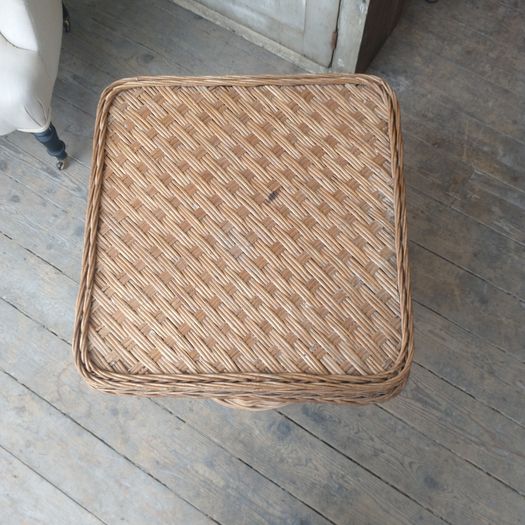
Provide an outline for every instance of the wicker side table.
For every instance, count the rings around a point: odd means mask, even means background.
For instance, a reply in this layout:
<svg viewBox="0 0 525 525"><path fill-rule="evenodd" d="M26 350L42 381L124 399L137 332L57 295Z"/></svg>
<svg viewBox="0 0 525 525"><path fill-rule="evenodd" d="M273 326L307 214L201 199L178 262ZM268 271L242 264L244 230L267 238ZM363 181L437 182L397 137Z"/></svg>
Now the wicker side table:
<svg viewBox="0 0 525 525"><path fill-rule="evenodd" d="M359 75L283 77L217 77L184 78L162 77L128 79L111 84L101 96L96 122L82 271L77 307L73 345L77 368L89 384L108 393L153 396L207 397L242 408L270 408L292 402L362 403L385 400L398 392L407 380L413 352L412 322L399 112L394 94L380 78Z"/></svg>

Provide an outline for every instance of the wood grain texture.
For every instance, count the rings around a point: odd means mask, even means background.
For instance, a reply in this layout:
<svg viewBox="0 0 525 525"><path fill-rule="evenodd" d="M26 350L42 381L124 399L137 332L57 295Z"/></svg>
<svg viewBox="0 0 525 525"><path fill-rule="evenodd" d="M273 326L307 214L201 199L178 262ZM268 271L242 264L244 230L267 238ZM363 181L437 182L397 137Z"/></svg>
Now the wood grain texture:
<svg viewBox="0 0 525 525"><path fill-rule="evenodd" d="M445 383L438 377L416 364L407 395L385 406L384 410L397 416L409 425L478 467L516 490L523 496L525 492L525 459L522 446L525 441L525 428L509 420L497 412L466 396L455 388ZM484 476L480 474L478 480L482 480ZM445 412L447 417L442 417Z"/></svg>
<svg viewBox="0 0 525 525"><path fill-rule="evenodd" d="M476 27L498 2L486 2L481 12L472 15L467 19L465 13L453 8L448 11L447 24L442 24L439 16L442 6L435 6L436 9L418 9L414 3L404 12L403 23L404 31L409 31L412 38L424 39L427 47L432 49L436 54L449 60L458 66L478 74L487 81L508 89L517 94L522 93L525 86L524 60L522 55L517 47L505 45L508 40L499 38L504 35L497 29L489 34L481 28ZM508 9L502 11L503 16L509 20L513 18L513 23L517 26L525 21L523 10ZM487 53L479 54L479 49L487 47ZM483 6L483 1L478 3ZM494 22L493 13L491 17Z"/></svg>
<svg viewBox="0 0 525 525"><path fill-rule="evenodd" d="M336 523L397 523L424 524L443 523L439 518L412 499L396 492L393 488L383 484L380 476L367 471L353 460L330 447L320 443L293 421L275 411L255 414L242 411L233 411L209 401L181 400L162 399L157 402L182 418L191 426L223 443L229 451L274 480ZM253 452L254 446L260 453L254 457Z"/></svg>
<svg viewBox="0 0 525 525"><path fill-rule="evenodd" d="M74 176L59 177L54 173L49 173L45 164L37 159L28 162L17 148L13 152L7 147L0 149L0 167L5 170L0 187L0 212L1 234L16 240L25 239L25 247L62 271L72 278L77 278L80 270L80 257L84 225L82 216L85 205L85 197L77 196L77 188L82 188L83 182L70 186Z"/></svg>
<svg viewBox="0 0 525 525"><path fill-rule="evenodd" d="M451 322L424 306L415 304L416 344L418 349L417 362L438 376L490 407L494 408L525 427L525 402L524 389L525 365L522 360L498 348L483 338L478 336Z"/></svg>
<svg viewBox="0 0 525 525"><path fill-rule="evenodd" d="M411 244L411 258L414 268L413 274L414 298L435 311L441 312L447 318L488 340L495 345L513 354L520 360L523 356L523 343L525 339L524 306L521 300L502 291L476 276L463 270L452 263L415 244Z"/></svg>
<svg viewBox="0 0 525 525"><path fill-rule="evenodd" d="M71 507L78 512L88 507L96 518L89 522L84 515L80 523L116 523L120 522L142 524L146 521L153 523L168 523L172 516L178 516L181 522L201 524L213 522L156 480L141 470L105 443L10 376L2 372L0 376L0 446L8 450L32 469L48 480L59 494L71 499ZM51 500L46 504L41 499L43 495L35 491L33 495L38 501L27 506L35 505L34 512L38 512L38 508L52 509ZM1 301L2 318L17 323L16 311L12 311ZM71 512L62 518L64 523L75 523L75 513ZM8 341L2 340L3 349L13 348ZM10 492L20 497L19 490L12 486ZM67 507L63 504L57 507L64 512ZM50 518L47 523L62 523ZM27 515L27 523L33 523ZM111 469L104 469L109 464Z"/></svg>
<svg viewBox="0 0 525 525"><path fill-rule="evenodd" d="M427 95L446 105L450 111L457 110L455 121L466 116L505 135L521 137L525 129L525 118L514 109L519 107L522 95L514 93L506 88L486 81L482 76L463 67L459 67L448 59L435 53L433 48L427 47L425 38L418 38L419 46L413 46L408 33L401 31L396 31L393 35L387 52L391 59L397 58L395 68L401 68L410 73L410 77L404 76L405 81L417 86L428 87ZM439 76L453 81L453 89L443 82L431 81ZM485 100L491 100L491 104L488 109ZM431 105L428 110L433 110ZM410 64L406 62L409 58Z"/></svg>
<svg viewBox="0 0 525 525"><path fill-rule="evenodd" d="M477 222L469 216L456 211L416 190L410 189L407 193L411 205L409 210L410 236L413 243L417 244L462 268L510 295L523 300L525 296L525 265L521 263L525 260L525 246L512 240ZM469 244L469 250L464 249L465 243Z"/></svg>
<svg viewBox="0 0 525 525"><path fill-rule="evenodd" d="M475 24L463 22L470 28L459 33L445 30L440 36L440 44L426 36L425 25L431 17L434 25L440 23L435 11L442 13L443 6L421 5L416 2L408 2L407 19L403 18L400 25L404 30L395 31L373 65L372 70L387 77L397 90L403 112L407 143L407 181L409 185L430 189L437 198L523 243L524 204L525 200L523 170L523 116L512 109L522 104L524 88L509 91L507 81L500 86L483 77L482 66L494 59L504 66L507 53L513 53L508 35L499 34L500 40L478 39L476 51L471 50L468 60L451 59L449 49L454 44L450 41L460 39L466 52L476 41L469 38L469 31L476 31ZM506 65L507 74L514 78L525 69L522 62ZM462 9L454 3L454 11L468 18L469 12L462 2ZM499 15L510 20L515 16L510 8L504 17L501 11Z"/></svg>
<svg viewBox="0 0 525 525"><path fill-rule="evenodd" d="M475 221L523 245L525 241L522 225L525 220L525 212L522 202L522 192L517 191L513 186L498 182L493 176L476 171L471 165L459 158L450 156L447 149L442 151L418 138L405 133L405 155L408 160L405 165L405 173L408 186L414 188L458 212L470 217Z"/></svg>
<svg viewBox="0 0 525 525"><path fill-rule="evenodd" d="M2 482L0 486L0 507L4 513L8 512L8 518L5 513L0 519L2 523L16 523L20 525L47 525L51 523L58 525L69 525L73 523L80 525L99 525L105 523L83 508L29 467L23 463L4 448L0 447L0 470L2 474Z"/></svg>
<svg viewBox="0 0 525 525"><path fill-rule="evenodd" d="M2 472L0 506L6 501L16 523L114 523L118 515L133 524L142 513L147 521L170 524L207 522L206 514L219 523L341 523L520 523L523 515L523 429L525 425L525 374L523 350L523 247L525 243L524 113L508 107L523 108L525 64L521 47L524 8L513 0L408 1L406 13L374 62L372 71L382 74L396 87L402 105L410 234L415 254L416 369L408 389L396 402L377 409L327 411L314 406L297 407L296 413L257 415L238 414L212 404L115 400L84 389L73 367L68 343L80 258L79 248L96 101L104 86L118 77L140 74L271 73L296 72L296 68L237 37L162 0L154 0L146 10L142 2L69 0L74 22L74 32L64 36L62 63L53 104L54 120L74 158L66 172L56 173L45 150L30 135L17 133L0 139L0 296L15 306L0 300L0 366L29 388L8 377L3 379L2 425ZM103 473L106 480L99 501L89 484ZM149 416L134 420L143 403L150 403ZM200 509L194 516L183 499ZM174 518L177 508L187 520ZM304 461L306 450L313 459Z"/></svg>
<svg viewBox="0 0 525 525"><path fill-rule="evenodd" d="M364 464L375 473L427 508L431 508L435 514L449 523L468 524L491 524L495 523L513 525L525 522L525 498L448 451L443 445L437 444L422 434L415 433L403 421L393 418L380 407L365 407L361 410L340 410L337 406L303 405L286 407L283 412L313 434L358 462ZM417 376L418 368L412 374Z"/></svg>

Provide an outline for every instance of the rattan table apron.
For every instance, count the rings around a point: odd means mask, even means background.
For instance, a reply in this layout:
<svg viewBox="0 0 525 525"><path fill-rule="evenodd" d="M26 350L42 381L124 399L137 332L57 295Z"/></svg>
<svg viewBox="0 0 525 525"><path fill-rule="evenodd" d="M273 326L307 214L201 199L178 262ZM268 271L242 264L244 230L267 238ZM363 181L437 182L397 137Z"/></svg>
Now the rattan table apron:
<svg viewBox="0 0 525 525"><path fill-rule="evenodd" d="M209 398L243 408L270 408L292 402L369 402L385 400L398 392L406 382L412 358L412 325L399 111L394 93L381 79L360 74L286 77L145 77L118 81L103 91L96 119L82 270L73 341L76 366L89 385L112 394Z"/></svg>

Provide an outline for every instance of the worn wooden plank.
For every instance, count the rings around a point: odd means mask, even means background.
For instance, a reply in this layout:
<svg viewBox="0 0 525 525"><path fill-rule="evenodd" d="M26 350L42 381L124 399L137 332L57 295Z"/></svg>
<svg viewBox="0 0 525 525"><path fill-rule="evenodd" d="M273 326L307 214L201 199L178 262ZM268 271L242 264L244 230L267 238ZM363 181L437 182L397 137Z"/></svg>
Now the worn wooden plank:
<svg viewBox="0 0 525 525"><path fill-rule="evenodd" d="M11 238L23 243L25 247L52 264L59 267L68 275L77 279L79 274L82 245L83 223L85 200L71 192L66 184L62 184L62 178L55 179L47 174L44 167L40 168L39 163L33 159L32 163L23 160L23 156L12 153L6 148L0 148L0 231Z"/></svg>
<svg viewBox="0 0 525 525"><path fill-rule="evenodd" d="M510 204L525 209L525 184L522 174L524 155L523 144L473 120L466 114L467 108L453 101L444 102L436 94L428 80L424 77L425 85L420 87L413 81L411 68L402 73L394 69L400 65L391 66L387 56L384 61L378 62L378 72L382 72L397 87L402 106L404 130L407 138L406 154L407 175L409 183L426 187L429 174L433 179L434 185L432 189L441 191L442 196L450 195L457 201L455 205L461 205L462 199L468 201L469 194L458 193L462 186L476 172L494 180L493 186L500 182L501 191L508 191L512 196ZM491 201L487 199L482 203L490 207ZM410 78L407 85L403 85L403 78ZM419 171L422 166L423 174Z"/></svg>
<svg viewBox="0 0 525 525"><path fill-rule="evenodd" d="M494 183L493 177L474 172L473 168L459 159L454 158L412 136L405 134L405 174L408 185L447 205L452 209L470 216L478 222L498 232L523 245L525 244L525 233L522 226L525 222L525 210L519 199L521 194L511 187L504 184ZM476 180L486 181L483 187L477 185ZM407 205L410 209L410 200Z"/></svg>
<svg viewBox="0 0 525 525"><path fill-rule="evenodd" d="M525 192L521 192L510 186L502 185L486 174L474 171L464 185L457 190L456 199L461 202L461 209L470 216L490 216L490 223L494 228L507 233L512 238L524 245L525 231L523 225L525 221Z"/></svg>
<svg viewBox="0 0 525 525"><path fill-rule="evenodd" d="M374 406L345 408L334 406L312 405L297 405L285 408L283 412L313 434L359 462L388 482L398 487L449 523L465 525L494 524L516 525L525 522L525 499L496 480L410 427L403 421L393 418L383 410Z"/></svg>
<svg viewBox="0 0 525 525"><path fill-rule="evenodd" d="M146 14L140 0L130 0L126 3L124 15L121 5L115 2L109 3L94 0L100 8L94 11L90 9L94 19L105 24L118 33L130 27L134 32L134 40L155 49L156 54L175 57L195 74L212 74L241 73L248 74L268 72L279 73L287 73L300 70L297 66L277 57L268 51L244 39L235 33L225 32L222 28L195 14L163 0L151 0L151 9ZM169 31L161 32L154 30L162 25L169 27Z"/></svg>
<svg viewBox="0 0 525 525"><path fill-rule="evenodd" d="M77 284L60 270L47 264L4 235L0 233L0 266L3 270L3 277L0 281L0 297L22 309L53 333L59 334L61 338L69 340L72 330L74 307L76 296Z"/></svg>
<svg viewBox="0 0 525 525"><path fill-rule="evenodd" d="M523 358L523 341L525 341L525 312L523 302L494 287L489 283L465 271L442 258L415 244L411 244L410 253L412 267L413 295L416 300L454 322L515 355L519 358Z"/></svg>
<svg viewBox="0 0 525 525"><path fill-rule="evenodd" d="M522 139L503 134L469 115L469 105L456 99L457 88L448 85L447 98L439 93L434 86L436 82L421 73L419 78L414 72L417 66L410 64L400 64L401 57L405 57L407 53L407 45L400 50L390 46L387 53L379 55L374 65L374 72L385 76L396 89L400 100L405 134L411 135L441 151L440 157L453 157L462 161L478 171L487 173L508 185L524 191L525 185L521 176L520 166L524 156Z"/></svg>
<svg viewBox="0 0 525 525"><path fill-rule="evenodd" d="M156 401L201 432L224 444L229 451L261 472L306 501L336 523L443 523L438 517L411 499L397 492L391 487L383 484L380 476L369 474L367 464L363 467L317 440L291 421L276 412L252 413L244 411L233 411L210 401L163 399Z"/></svg>
<svg viewBox="0 0 525 525"><path fill-rule="evenodd" d="M409 34L411 40L417 40L438 55L451 61L463 68L473 71L488 81L508 89L518 94L522 94L525 88L525 61L517 46L507 45L513 37L520 38L525 20L524 12L508 9L504 14L504 18L521 20L521 24L514 25L515 33L508 32L510 28L506 28L505 39L500 39L498 34L488 35L477 29L471 5L467 10L464 2L456 3L453 9L447 11L447 24L443 24L439 14L440 7L413 2L407 2L400 30ZM489 5L484 5L483 13L489 12ZM485 3L494 6L494 1Z"/></svg>
<svg viewBox="0 0 525 525"><path fill-rule="evenodd" d="M481 224L471 218L448 207L418 191L409 188L407 193L410 240L473 273L504 291L523 299L525 298L525 246L521 245Z"/></svg>
<svg viewBox="0 0 525 525"><path fill-rule="evenodd" d="M92 36L86 35L87 41L76 39L76 46L82 46L84 52L88 52L91 46L109 51L108 57L100 67L115 77L149 74L191 75L195 70L207 70L209 57L204 53L199 41L202 37L200 33L193 31L194 23L184 29L178 17L169 31L158 31L158 27L168 27L167 22L171 17L169 13L165 15L157 9L142 10L142 17L138 23L139 18L134 12L137 8L130 2L126 7L125 14L121 14L122 5L115 3L99 3L93 6L87 6L80 3L73 6L73 15L84 19L83 30L90 32L102 39L97 43L91 43ZM177 45L173 45L172 40L165 34L173 32L192 32L185 41L177 41ZM219 59L219 65L225 63Z"/></svg>
<svg viewBox="0 0 525 525"><path fill-rule="evenodd" d="M474 161L451 155L450 143L457 143L447 135L447 127L434 127L429 135L425 137L427 126L416 119L408 122L406 116L403 121L405 132L405 174L408 185L415 188L441 202L462 213L469 215L477 221L523 244L525 243L525 234L522 226L525 222L525 193L516 187L523 184L523 178L519 169L519 161L513 162L517 167L513 168L481 167L490 170L490 174L476 170ZM501 151L510 152L507 146L501 146ZM433 133L438 130L443 139ZM468 146L465 151L470 152L472 148ZM505 177L509 182L499 181ZM473 158L479 158L477 152Z"/></svg>
<svg viewBox="0 0 525 525"><path fill-rule="evenodd" d="M235 524L256 523L307 523L327 525L329 521L303 503L213 442L150 400L134 398L118 398L93 391L84 384L72 363L69 345L4 301L0 301L0 316L14 329L0 334L0 343L3 349L0 366L22 383L30 383L33 391L77 423L61 424L50 420L49 425L62 433L64 442L68 443L71 460L94 447L85 445L86 432L95 436L112 449L116 457L98 461L91 467L88 462L83 468L99 474L109 467L119 473L119 454L138 467L150 478L158 480L163 486L219 522ZM106 490L108 510L112 507L111 498L129 498L129 492L120 486L102 489L94 482L90 492L94 499L99 490ZM5 422L6 439L12 439L12 447L18 446L17 454L23 454L26 441L18 439L11 431L14 423ZM137 505L155 505L155 499L140 493L141 488L146 490L146 484L138 480L136 486ZM61 469L68 469L68 460L56 458L46 466L59 477ZM41 435L45 435L43 422L35 422L36 429L43 425ZM26 351L23 355L19 350L21 343ZM71 481L77 474L72 471L69 475ZM14 402L6 399L6 407ZM38 438L39 432L35 429L34 438ZM40 446L46 447L47 437ZM65 448L59 441L58 450ZM43 419L49 420L50 415L43 415ZM169 519L159 523L172 523ZM115 504L114 511L121 505Z"/></svg>
<svg viewBox="0 0 525 525"><path fill-rule="evenodd" d="M485 36L490 37L510 47L512 41L508 39L509 34L521 34L523 11L523 3L519 0L466 0L462 2L441 2L433 11L434 16L438 18L444 17L459 21L471 27Z"/></svg>
<svg viewBox="0 0 525 525"><path fill-rule="evenodd" d="M2 472L2 481L0 485L0 508L2 512L1 522L6 524L13 523L20 525L69 525L73 523L80 525L100 525L104 522L74 501L6 450L0 446L0 472Z"/></svg>
<svg viewBox="0 0 525 525"><path fill-rule="evenodd" d="M142 44L135 39L135 30L129 27L127 31L117 31L117 26L121 25L118 20L108 19L104 14L104 9L97 7L95 11L87 10L81 6L73 6L76 16L82 18L83 22L78 30L65 36L58 79L65 83L57 86L72 102L78 103L80 107L90 113L95 109L98 96L102 88L118 78L148 74L153 75L167 74L176 75L191 75L191 69L179 63L177 49L171 49L171 53L162 54L151 49L149 45ZM63 89L68 81L71 87L76 85L76 90ZM103 54L105 60L96 60ZM126 16L122 24L126 24ZM70 96L75 92L75 97ZM75 12L80 8L81 12Z"/></svg>
<svg viewBox="0 0 525 525"><path fill-rule="evenodd" d="M525 375L525 364L517 357L501 350L490 343L484 338L476 336L454 324L423 306L416 303L414 307L415 315L415 360L426 368L488 406L492 407L525 427L525 385L523 379Z"/></svg>
<svg viewBox="0 0 525 525"><path fill-rule="evenodd" d="M141 3L129 2L124 9L117 3L97 3L92 4L73 4L71 15L82 18L84 24L76 31L66 36L60 71L55 92L67 98L71 92L75 92L74 103L92 115L100 93L103 87L118 78L146 74L182 75L201 74L274 72L279 71L289 72L298 71L295 66L276 57L235 35L228 33L228 39L217 47L217 43L224 39L224 31L207 21L174 5L158 2L145 12ZM79 60L84 68L89 67L90 72L86 79L79 75ZM168 25L172 29L168 32L161 32L151 28ZM103 54L104 61L96 60ZM227 46L228 53L223 53Z"/></svg>
<svg viewBox="0 0 525 525"><path fill-rule="evenodd" d="M523 120L514 108L523 105L525 95L522 89L510 92L483 79L475 72L453 62L444 55L445 51L436 51L436 46L417 29L416 19L420 14L436 7L413 2L410 11L413 15L405 31L396 31L374 63L373 72L383 74L397 89L401 103L406 140L406 177L410 184L520 242L524 242L523 224L525 220L525 181L521 174L524 158L523 135ZM442 47L446 51L449 33L440 34ZM468 35L455 33L453 37L467 43ZM485 53L479 51L474 60L481 61ZM485 42L485 47L491 48L490 42ZM523 63L515 66L523 70Z"/></svg>
<svg viewBox="0 0 525 525"><path fill-rule="evenodd" d="M523 452L523 443L525 443L525 428L518 425L494 410L483 405L454 387L445 383L435 375L416 364L405 392L384 406L384 410L399 417L410 426L501 481L521 494L525 496L525 458Z"/></svg>
<svg viewBox="0 0 525 525"><path fill-rule="evenodd" d="M490 175L482 175L460 159L455 159L414 137L405 135L405 152L407 159L405 166L405 172L407 183L443 203L448 205L453 209L470 216L480 223L497 231L521 244L525 244L525 236L522 225L525 221L525 210L520 200L521 194L508 185L495 183ZM479 179L492 182L492 191L488 191L481 187L477 187L476 183Z"/></svg>
<svg viewBox="0 0 525 525"><path fill-rule="evenodd" d="M73 221L68 213L61 210L53 210L46 200L35 194L19 183L14 181L6 187L0 180L0 197L3 203L0 207L0 214L1 234L23 243L25 248L48 261L52 265L61 267L69 277L77 279L80 272L80 256L81 258L83 224L80 219Z"/></svg>
<svg viewBox="0 0 525 525"><path fill-rule="evenodd" d="M33 470L46 479L72 502L88 510L99 519L90 521L85 519L79 523L124 523L128 524L159 523L170 524L175 515L182 523L204 524L213 522L166 487L138 468L106 444L2 371L0 375L0 446L9 450ZM61 500L55 511L64 515L63 520L51 519L45 523L76 523L75 516L81 514L79 510L69 512L71 505ZM15 317L22 316L0 300L1 318L20 325ZM40 500L37 505L45 511L53 507L51 501ZM3 346L13 347L11 342L2 337ZM49 366L41 369L40 374L49 371ZM38 502L42 495L34 494ZM60 376L52 378L60 383ZM29 502L29 508L36 504ZM15 520L11 523L24 523ZM24 505L16 506L22 510Z"/></svg>
<svg viewBox="0 0 525 525"><path fill-rule="evenodd" d="M387 56L394 63L396 68L406 71L410 76L405 76L411 84L426 88L429 95L451 107L506 135L522 137L525 132L525 118L516 110L522 101L523 94L518 95L505 88L488 82L479 75L455 64L447 59L441 57L425 46L424 40L417 44L401 31L396 31L392 34L388 47L374 65L374 69L381 63L384 67ZM485 101L491 100L490 107Z"/></svg>
<svg viewBox="0 0 525 525"><path fill-rule="evenodd" d="M439 151L439 157L447 159L451 157L459 161L457 166L468 166L469 172L476 171L484 173L521 192L525 191L525 184L521 176L521 164L524 158L523 143L510 136L502 134L466 115L463 108L440 100L425 86L411 85L399 90L402 109L402 118L405 134L431 146L434 152ZM393 84L399 84L400 79L389 74ZM412 160L409 155L407 161Z"/></svg>

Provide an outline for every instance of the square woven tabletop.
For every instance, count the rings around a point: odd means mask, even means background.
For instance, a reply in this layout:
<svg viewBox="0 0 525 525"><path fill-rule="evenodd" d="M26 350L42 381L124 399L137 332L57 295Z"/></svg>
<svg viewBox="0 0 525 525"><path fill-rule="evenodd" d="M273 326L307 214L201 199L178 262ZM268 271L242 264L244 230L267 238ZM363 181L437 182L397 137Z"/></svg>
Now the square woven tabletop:
<svg viewBox="0 0 525 525"><path fill-rule="evenodd" d="M286 77L149 77L123 80L110 85L101 96L96 123L82 271L73 342L77 366L90 385L110 393L207 397L245 408L269 408L294 401L363 402L383 400L398 392L406 381L412 357L412 326L402 165L402 151L398 105L392 90L380 79L360 74Z"/></svg>

